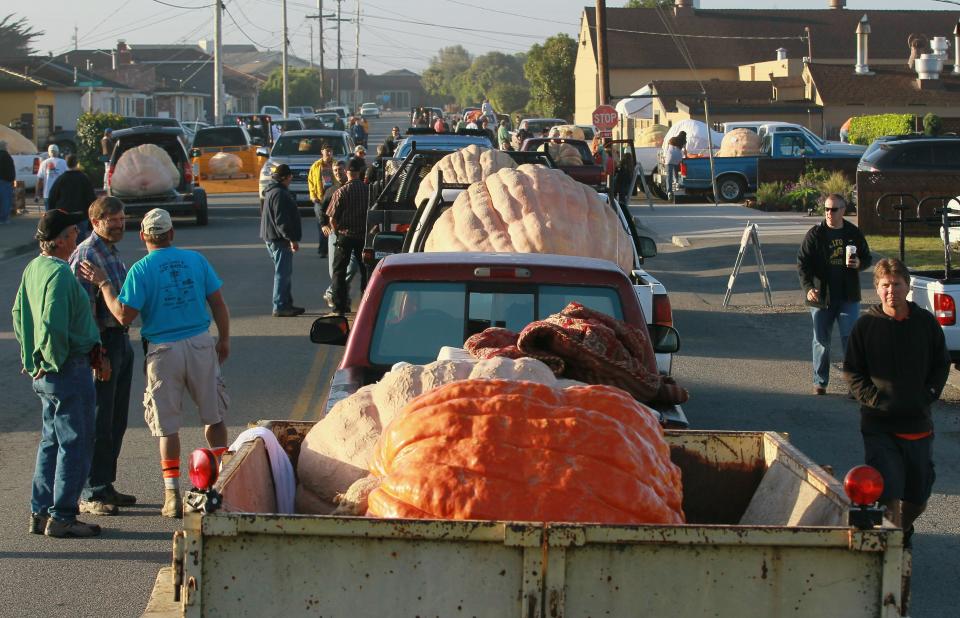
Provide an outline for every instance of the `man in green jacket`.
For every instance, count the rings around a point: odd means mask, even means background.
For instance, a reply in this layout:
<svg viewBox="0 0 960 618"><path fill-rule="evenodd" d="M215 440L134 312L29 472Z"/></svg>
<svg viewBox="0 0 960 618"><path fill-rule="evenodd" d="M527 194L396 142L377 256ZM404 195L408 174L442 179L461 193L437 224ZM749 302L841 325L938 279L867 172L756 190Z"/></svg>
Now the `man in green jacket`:
<svg viewBox="0 0 960 618"><path fill-rule="evenodd" d="M76 247L77 225L85 220L86 214L54 209L43 214L36 233L41 253L29 263L24 271L12 311L14 332L20 345L23 372L31 376L34 390L42 402L42 430L32 487L30 533L58 537L91 537L100 535L100 527L77 520L79 499L91 465L94 439L95 405L94 377L108 379L110 366L101 360L99 331L91 313L89 298L70 269L67 260Z"/></svg>

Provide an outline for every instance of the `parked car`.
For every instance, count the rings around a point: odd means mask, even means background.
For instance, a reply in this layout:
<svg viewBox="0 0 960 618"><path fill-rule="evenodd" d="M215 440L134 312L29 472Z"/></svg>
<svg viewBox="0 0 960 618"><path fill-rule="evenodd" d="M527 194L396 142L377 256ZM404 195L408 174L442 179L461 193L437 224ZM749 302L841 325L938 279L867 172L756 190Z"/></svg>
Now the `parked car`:
<svg viewBox="0 0 960 618"><path fill-rule="evenodd" d="M289 105L287 109L288 113L288 118L303 117L308 117L313 116L315 112L312 106L300 106L290 107Z"/></svg>
<svg viewBox="0 0 960 618"><path fill-rule="evenodd" d="M153 127L164 127L178 130L178 136L185 149L189 147L190 143L186 132L179 120L175 118L165 117L131 116L125 116L124 119L127 128L146 126Z"/></svg>
<svg viewBox="0 0 960 618"><path fill-rule="evenodd" d="M300 119L303 124L305 129L317 129L344 130L346 129L344 121L337 112L321 112L315 114L311 117L301 117Z"/></svg>
<svg viewBox="0 0 960 618"><path fill-rule="evenodd" d="M271 181L270 177L276 167L282 163L288 164L293 173L293 179L289 189L294 195L300 208L312 209L307 182L307 174L312 164L321 157L321 152L324 146L329 145L336 159L346 161L352 154L355 145L349 134L343 131L319 130L293 130L282 134L269 152L265 147L257 148L257 154L263 157L269 157L263 165L260 172L258 194L262 206L266 187Z"/></svg>
<svg viewBox="0 0 960 618"><path fill-rule="evenodd" d="M208 208L206 192L201 188L194 187L192 166L181 140L183 128L147 126L140 126L132 128L113 131L114 146L107 166L105 182L107 194L122 199L127 215L141 215L154 208L166 209L172 216L187 216L194 217L197 225L208 225ZM122 195L115 192L112 182L112 178L118 162L127 151L143 144L155 144L166 152L180 174L179 182L174 190L154 195Z"/></svg>
<svg viewBox="0 0 960 618"><path fill-rule="evenodd" d="M306 128L300 118L289 118L283 119L273 120L272 124L279 127L282 132L297 130L302 130Z"/></svg>
<svg viewBox="0 0 960 618"><path fill-rule="evenodd" d="M320 110L321 113L328 112L333 112L338 114L341 119L347 119L351 114L351 110L348 106L342 105L334 105Z"/></svg>
<svg viewBox="0 0 960 618"><path fill-rule="evenodd" d="M558 118L527 118L522 119L517 129L526 129L535 137L541 136L544 130L548 130L553 126L570 124L566 120Z"/></svg>
<svg viewBox="0 0 960 618"><path fill-rule="evenodd" d="M886 136L875 141L863 155L857 167L857 172L882 172L886 171L909 172L913 171L925 173L948 172L956 173L960 168L960 137L894 136Z"/></svg>
<svg viewBox="0 0 960 618"><path fill-rule="evenodd" d="M488 136L481 131L465 130L458 133L445 133L437 134L428 129L420 129L414 132L408 131L407 137L399 143L394 154L394 158L402 159L410 153L415 142L417 150L434 150L452 152L473 144L488 148L494 148Z"/></svg>
<svg viewBox="0 0 960 618"><path fill-rule="evenodd" d="M360 109L360 115L363 117L367 117L380 118L381 113L380 107L375 103L369 102L363 104Z"/></svg>
<svg viewBox="0 0 960 618"><path fill-rule="evenodd" d="M540 151L547 152L555 162L557 167L579 182L595 187L603 184L603 167L595 162L589 146L584 140L561 138L531 138L524 141L519 150L524 151Z"/></svg>
<svg viewBox="0 0 960 618"><path fill-rule="evenodd" d="M283 112L281 108L276 106L269 105L265 105L261 107L260 112L261 115L269 115L272 120L279 120L283 119Z"/></svg>

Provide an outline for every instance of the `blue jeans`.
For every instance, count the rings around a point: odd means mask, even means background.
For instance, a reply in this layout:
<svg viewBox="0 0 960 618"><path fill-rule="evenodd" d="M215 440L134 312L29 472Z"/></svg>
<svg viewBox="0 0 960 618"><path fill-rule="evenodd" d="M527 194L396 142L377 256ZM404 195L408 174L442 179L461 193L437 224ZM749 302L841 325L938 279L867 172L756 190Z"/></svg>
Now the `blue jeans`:
<svg viewBox="0 0 960 618"><path fill-rule="evenodd" d="M829 380L830 346L834 320L838 323L839 327L843 355L845 355L849 336L860 312L860 303L856 301L835 302L823 309L814 307L810 308L814 326L812 346L813 374L814 385L826 388Z"/></svg>
<svg viewBox="0 0 960 618"><path fill-rule="evenodd" d="M667 176L668 180L667 191L668 196L671 196L675 191L674 184L678 177L679 165L667 164Z"/></svg>
<svg viewBox="0 0 960 618"><path fill-rule="evenodd" d="M0 180L0 223L5 223L9 220L12 208L14 194L12 182Z"/></svg>
<svg viewBox="0 0 960 618"><path fill-rule="evenodd" d="M94 439L94 421L95 393L93 376L87 355L70 357L62 366L60 372L47 374L33 381L33 389L42 401L42 430L32 487L31 509L33 513L48 513L58 521L73 522L79 513L78 502L90 468Z"/></svg>
<svg viewBox="0 0 960 618"><path fill-rule="evenodd" d="M117 463L128 421L129 404L134 363L134 354L127 334L117 327L101 331L101 340L111 365L111 380L95 382L96 402L95 411L95 437L90 472L81 496L85 500L100 500L110 497L117 474Z"/></svg>
<svg viewBox="0 0 960 618"><path fill-rule="evenodd" d="M324 294L328 292L332 294L333 272L333 257L335 253L335 247L337 240L337 233L332 231L328 237L328 270L331 283ZM348 266L346 276L346 283L348 290L359 271L361 266L355 255L351 254L351 258Z"/></svg>
<svg viewBox="0 0 960 618"><path fill-rule="evenodd" d="M292 269L293 251L287 243L266 242L266 245L274 263L275 270L273 288L273 311L292 308L293 304L292 293Z"/></svg>

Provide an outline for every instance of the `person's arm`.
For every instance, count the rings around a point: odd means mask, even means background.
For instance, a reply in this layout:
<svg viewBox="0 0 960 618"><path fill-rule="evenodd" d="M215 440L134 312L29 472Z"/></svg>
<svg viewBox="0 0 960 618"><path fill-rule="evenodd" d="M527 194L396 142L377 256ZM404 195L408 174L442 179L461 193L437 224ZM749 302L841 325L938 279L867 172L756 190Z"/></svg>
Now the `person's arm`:
<svg viewBox="0 0 960 618"><path fill-rule="evenodd" d="M337 224L339 205L341 193L342 193L341 188L336 191L330 201L330 205L328 206L327 213L329 220L329 225L332 231L337 232Z"/></svg>
<svg viewBox="0 0 960 618"><path fill-rule="evenodd" d="M800 284L806 299L812 302L817 302L818 291L814 282L814 272L813 263L816 258L815 251L815 240L817 227L814 227L806 234L801 244L797 257L797 267ZM811 292L815 297L811 299Z"/></svg>
<svg viewBox="0 0 960 618"><path fill-rule="evenodd" d="M322 189L320 179L321 175L321 165L318 160L311 167L308 173L307 183L309 195L311 202L319 202L322 198Z"/></svg>
<svg viewBox="0 0 960 618"><path fill-rule="evenodd" d="M219 362L222 365L228 357L230 352L230 321L229 310L220 290L218 290L207 297L207 301L210 308L213 319L217 326L218 334L216 346Z"/></svg>
<svg viewBox="0 0 960 618"><path fill-rule="evenodd" d="M60 371L62 364L66 361L69 350L69 329L71 305L68 290L65 279L62 275L58 275L49 280L44 298L44 304L41 310L42 336L37 343L37 352L41 358L37 359L37 372L33 375L34 379L46 373L54 373Z"/></svg>
<svg viewBox="0 0 960 618"><path fill-rule="evenodd" d="M78 266L77 273L82 279L97 287L106 305L117 321L126 326L132 323L139 314L138 310L124 304L119 301L119 291L115 290L104 270L88 260L82 260Z"/></svg>
<svg viewBox="0 0 960 618"><path fill-rule="evenodd" d="M872 408L878 407L879 390L870 377L866 340L869 335L866 331L865 322L859 321L855 324L848 341L847 348L843 364L843 371L850 388L851 393L858 402Z"/></svg>
<svg viewBox="0 0 960 618"><path fill-rule="evenodd" d="M276 226L278 231L291 245L292 251L297 251L300 238L299 211L295 201L288 192L279 192L276 197L286 203L278 204L276 211Z"/></svg>
<svg viewBox="0 0 960 618"><path fill-rule="evenodd" d="M939 399L948 377L950 368L950 359L942 327L931 318L930 370L925 385L932 402Z"/></svg>

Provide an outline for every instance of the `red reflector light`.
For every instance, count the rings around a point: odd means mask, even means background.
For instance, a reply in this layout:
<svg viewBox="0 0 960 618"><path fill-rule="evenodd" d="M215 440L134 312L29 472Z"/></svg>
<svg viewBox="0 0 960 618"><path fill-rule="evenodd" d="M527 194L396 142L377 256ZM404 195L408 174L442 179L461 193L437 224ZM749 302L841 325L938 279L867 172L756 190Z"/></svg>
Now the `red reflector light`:
<svg viewBox="0 0 960 618"><path fill-rule="evenodd" d="M40 159L39 157L35 157L33 161L33 174L35 175L39 172L40 164Z"/></svg>
<svg viewBox="0 0 960 618"><path fill-rule="evenodd" d="M375 263L375 253L373 249L362 249L362 259L365 264L369 264L371 265Z"/></svg>
<svg viewBox="0 0 960 618"><path fill-rule="evenodd" d="M944 326L954 325L956 322L956 308L954 299L949 294L941 293L935 293L933 301L934 314L940 324Z"/></svg>
<svg viewBox="0 0 960 618"><path fill-rule="evenodd" d="M844 491L854 505L862 506L874 504L880 497L883 491L884 484L883 479L879 471L869 465L861 465L855 467L848 472L844 480Z"/></svg>
<svg viewBox="0 0 960 618"><path fill-rule="evenodd" d="M192 163L188 162L183 163L183 170L186 184L193 184L193 176Z"/></svg>
<svg viewBox="0 0 960 618"><path fill-rule="evenodd" d="M204 491L208 491L216 481L218 477L218 467L217 458L211 449L205 448L199 448L192 452L189 459L188 465L190 481L195 488Z"/></svg>
<svg viewBox="0 0 960 618"><path fill-rule="evenodd" d="M526 278L531 277L531 271L525 268L503 267L479 267L474 270L474 277L509 279Z"/></svg>
<svg viewBox="0 0 960 618"><path fill-rule="evenodd" d="M673 325L672 316L672 308L668 295L662 294L655 294L653 297L653 314L652 318L653 323L671 326Z"/></svg>
<svg viewBox="0 0 960 618"><path fill-rule="evenodd" d="M687 176L687 167L684 161L681 161L680 165L679 166L679 174L683 176Z"/></svg>
<svg viewBox="0 0 960 618"><path fill-rule="evenodd" d="M396 231L399 232L406 233L410 228L410 224L399 224L397 225L396 226Z"/></svg>
<svg viewBox="0 0 960 618"><path fill-rule="evenodd" d="M112 176L114 172L114 166L110 166L107 168L105 185L108 187L110 186L112 180Z"/></svg>

